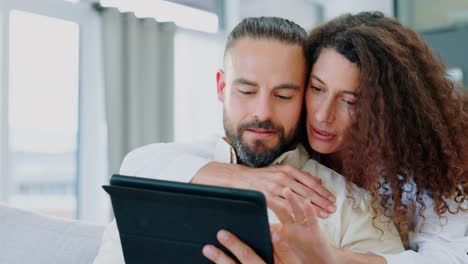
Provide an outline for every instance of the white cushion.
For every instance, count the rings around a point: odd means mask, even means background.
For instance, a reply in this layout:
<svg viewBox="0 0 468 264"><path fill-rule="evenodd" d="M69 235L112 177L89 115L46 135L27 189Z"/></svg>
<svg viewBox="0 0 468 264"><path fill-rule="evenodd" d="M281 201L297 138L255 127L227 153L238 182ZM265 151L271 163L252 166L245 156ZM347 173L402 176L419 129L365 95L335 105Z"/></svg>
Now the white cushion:
<svg viewBox="0 0 468 264"><path fill-rule="evenodd" d="M42 264L40 263L49 264L57 263L64 264L79 264L92 263L98 251L104 227L87 223L42 215L10 207L0 204L0 263L17 264L33 263Z"/></svg>

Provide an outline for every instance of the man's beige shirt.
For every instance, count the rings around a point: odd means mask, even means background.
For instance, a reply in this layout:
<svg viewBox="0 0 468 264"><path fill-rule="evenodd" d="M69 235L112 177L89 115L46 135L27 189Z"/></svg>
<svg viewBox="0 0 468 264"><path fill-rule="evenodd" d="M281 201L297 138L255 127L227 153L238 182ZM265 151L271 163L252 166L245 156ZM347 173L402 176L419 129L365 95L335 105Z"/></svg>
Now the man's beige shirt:
<svg viewBox="0 0 468 264"><path fill-rule="evenodd" d="M325 236L333 246L348 248L356 252L398 253L404 250L403 246L395 226L388 218L382 217L373 222L371 213L369 209L368 195L365 191L355 186L353 196L356 202L346 196L347 189L344 177L330 169L311 159L303 146L299 145L296 149L284 153L270 165L290 165L307 172L322 179L322 185L335 195L337 211L326 219L318 219ZM102 243L94 264L119 264L124 262L120 240L115 219L106 229L103 235ZM125 159L120 172L127 175L152 178L156 175L155 168L141 162L145 157L138 156L134 158ZM235 151L225 140L220 139L216 145L213 160L228 163L237 163ZM278 223L278 217L269 209L269 223ZM152 151L145 149L144 156ZM172 180L165 176L164 180Z"/></svg>

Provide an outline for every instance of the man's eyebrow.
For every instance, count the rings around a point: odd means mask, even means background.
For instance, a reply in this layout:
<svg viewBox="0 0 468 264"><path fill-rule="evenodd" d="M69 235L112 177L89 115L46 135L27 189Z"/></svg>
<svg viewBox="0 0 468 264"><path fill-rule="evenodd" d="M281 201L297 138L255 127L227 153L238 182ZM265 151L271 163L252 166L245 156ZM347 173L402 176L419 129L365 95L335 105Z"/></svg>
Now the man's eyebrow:
<svg viewBox="0 0 468 264"><path fill-rule="evenodd" d="M259 86L257 82L253 81L243 78L238 78L236 79L231 83L236 84L240 84L245 85L258 87Z"/></svg>
<svg viewBox="0 0 468 264"><path fill-rule="evenodd" d="M300 86L296 84L292 83L285 83L283 84L277 85L272 88L275 89L285 89L300 90Z"/></svg>

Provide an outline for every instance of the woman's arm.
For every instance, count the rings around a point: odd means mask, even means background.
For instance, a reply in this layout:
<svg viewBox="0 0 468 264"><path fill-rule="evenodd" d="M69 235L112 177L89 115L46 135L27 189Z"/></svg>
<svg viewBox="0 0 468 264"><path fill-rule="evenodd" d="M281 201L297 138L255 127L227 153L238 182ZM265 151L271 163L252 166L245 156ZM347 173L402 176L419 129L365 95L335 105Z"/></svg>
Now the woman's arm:
<svg viewBox="0 0 468 264"><path fill-rule="evenodd" d="M191 143L159 143L147 145L136 149L127 154L122 163L120 170L120 174L124 175L144 177L163 180L168 180L182 182L190 182L192 178L202 167L212 161L218 136L214 136L204 140Z"/></svg>
<svg viewBox="0 0 468 264"><path fill-rule="evenodd" d="M438 263L451 264L464 264L468 263L468 212L461 211L456 214L452 214L446 211L442 218L435 214L432 200L427 197L424 200L426 207L423 216L416 215L416 223L417 227L414 235L410 237L410 244L418 251L408 250L399 254L383 255L389 264L405 263L414 264ZM453 200L445 200L452 209L456 206ZM468 208L468 201L465 201L465 208Z"/></svg>

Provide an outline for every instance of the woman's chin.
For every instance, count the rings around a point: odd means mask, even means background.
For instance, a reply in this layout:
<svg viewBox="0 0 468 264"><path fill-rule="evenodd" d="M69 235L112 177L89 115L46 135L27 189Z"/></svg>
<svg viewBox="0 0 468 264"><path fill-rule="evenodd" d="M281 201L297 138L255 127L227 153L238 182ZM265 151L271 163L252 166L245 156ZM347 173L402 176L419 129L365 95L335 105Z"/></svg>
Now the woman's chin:
<svg viewBox="0 0 468 264"><path fill-rule="evenodd" d="M331 154L336 152L336 147L331 145L332 144L327 144L322 142L318 142L308 141L313 143L309 146L315 151L321 154Z"/></svg>

